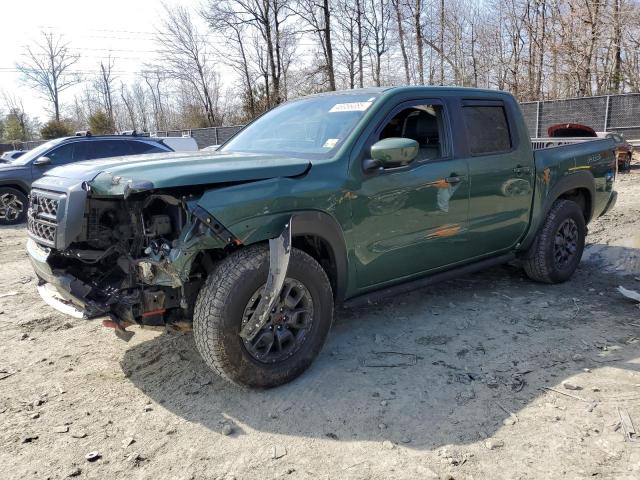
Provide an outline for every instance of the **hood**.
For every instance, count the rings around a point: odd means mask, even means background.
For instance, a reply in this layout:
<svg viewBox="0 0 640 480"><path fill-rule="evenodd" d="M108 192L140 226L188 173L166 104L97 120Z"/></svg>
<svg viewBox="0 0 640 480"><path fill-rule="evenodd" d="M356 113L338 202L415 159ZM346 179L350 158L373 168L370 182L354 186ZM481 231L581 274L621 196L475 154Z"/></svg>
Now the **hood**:
<svg viewBox="0 0 640 480"><path fill-rule="evenodd" d="M7 173L26 170L30 168L30 165L18 165L10 163L0 163L0 175L3 175Z"/></svg>
<svg viewBox="0 0 640 480"><path fill-rule="evenodd" d="M309 160L297 158L285 157L281 155L248 153L200 151L176 154L175 152L168 153L122 157L80 162L50 170L46 176L60 177L78 182L89 182L92 191L99 195L119 195L128 190L133 191L245 181L300 175L306 172L310 166Z"/></svg>

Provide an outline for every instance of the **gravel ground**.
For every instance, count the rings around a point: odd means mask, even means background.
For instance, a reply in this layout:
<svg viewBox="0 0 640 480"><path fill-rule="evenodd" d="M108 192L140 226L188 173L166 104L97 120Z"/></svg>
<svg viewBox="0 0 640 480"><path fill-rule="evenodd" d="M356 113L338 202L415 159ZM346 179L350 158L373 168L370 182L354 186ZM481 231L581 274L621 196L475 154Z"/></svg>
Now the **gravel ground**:
<svg viewBox="0 0 640 480"><path fill-rule="evenodd" d="M625 417L640 429L640 309L616 291L618 284L640 292L640 170L636 169L618 181L620 197L615 211L591 224L587 251L578 272L568 283L553 286L531 283L515 266L500 267L359 309L339 310L327 344L312 369L290 385L267 391L251 391L230 385L207 370L194 348L192 336L137 329L130 343L124 343L98 321L77 320L58 313L40 301L24 247L25 228L0 228L0 462L3 478L216 479L318 478L323 479L427 479L640 478L640 444L625 439ZM98 452L95 461L85 459L90 452Z"/></svg>

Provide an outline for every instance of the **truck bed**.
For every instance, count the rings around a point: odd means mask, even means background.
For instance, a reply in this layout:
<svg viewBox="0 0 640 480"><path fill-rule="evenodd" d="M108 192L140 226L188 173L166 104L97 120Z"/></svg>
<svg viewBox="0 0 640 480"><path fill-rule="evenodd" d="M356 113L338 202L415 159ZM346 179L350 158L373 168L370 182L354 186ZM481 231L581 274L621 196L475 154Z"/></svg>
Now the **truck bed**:
<svg viewBox="0 0 640 480"><path fill-rule="evenodd" d="M602 214L606 208L613 190L613 181L617 172L617 163L615 157L615 143L610 139L586 139L588 140L547 147L534 150L534 159L537 177L536 187L538 190L535 201L543 202L560 183L566 184L571 183L573 177L582 177L590 179L592 200L591 211L594 218Z"/></svg>

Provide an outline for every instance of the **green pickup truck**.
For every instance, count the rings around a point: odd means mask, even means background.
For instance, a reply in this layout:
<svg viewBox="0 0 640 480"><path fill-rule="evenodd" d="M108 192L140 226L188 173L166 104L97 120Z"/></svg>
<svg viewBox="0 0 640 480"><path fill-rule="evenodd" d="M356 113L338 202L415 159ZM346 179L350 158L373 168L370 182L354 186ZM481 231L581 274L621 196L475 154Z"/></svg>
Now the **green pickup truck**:
<svg viewBox="0 0 640 480"><path fill-rule="evenodd" d="M82 162L54 169L32 185L28 218L28 252L38 278L41 296L55 308L88 318L100 317L123 338L130 338L129 325L193 330L198 351L212 369L233 382L254 387L272 387L292 380L308 367L320 351L331 326L335 304L366 302L375 297L389 296L500 263L518 261L532 280L549 283L563 282L572 275L582 256L588 222L609 210L615 202L614 182L617 172L613 141L604 139L534 151L519 106L511 95L499 91L436 87L396 87L335 92L306 97L286 103L259 117L217 151L147 155Z"/></svg>

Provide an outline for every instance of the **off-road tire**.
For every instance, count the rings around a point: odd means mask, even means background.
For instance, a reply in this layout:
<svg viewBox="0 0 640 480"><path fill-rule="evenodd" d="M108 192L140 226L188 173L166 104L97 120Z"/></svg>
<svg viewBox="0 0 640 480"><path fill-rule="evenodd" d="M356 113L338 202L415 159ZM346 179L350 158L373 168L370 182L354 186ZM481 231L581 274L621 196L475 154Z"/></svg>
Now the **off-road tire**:
<svg viewBox="0 0 640 480"><path fill-rule="evenodd" d="M312 324L304 342L293 355L276 363L262 363L251 356L239 335L244 311L252 295L266 282L269 266L269 248L265 245L255 245L236 251L221 261L209 275L197 298L194 313L193 327L196 346L206 364L221 376L234 383L255 388L271 388L291 381L306 370L320 352L331 326L333 317L333 297L330 283L325 272L317 261L303 251L292 248L287 276L302 283L311 295L313 302Z"/></svg>
<svg viewBox="0 0 640 480"><path fill-rule="evenodd" d="M529 278L536 281L551 284L564 282L570 278L580 262L584 248L586 233L586 226L583 212L578 204L569 200L560 199L553 204L530 250L525 257L523 264L525 271ZM577 228L577 237L575 253L567 264L560 268L555 259L555 240L559 229L567 219L573 220Z"/></svg>
<svg viewBox="0 0 640 480"><path fill-rule="evenodd" d="M23 223L26 219L28 207L28 200L26 196L20 191L16 189L8 187L0 187L0 199L5 195L13 196L18 201L22 204L22 209L16 218L8 219L3 216L5 215L0 215L0 225L14 225Z"/></svg>

